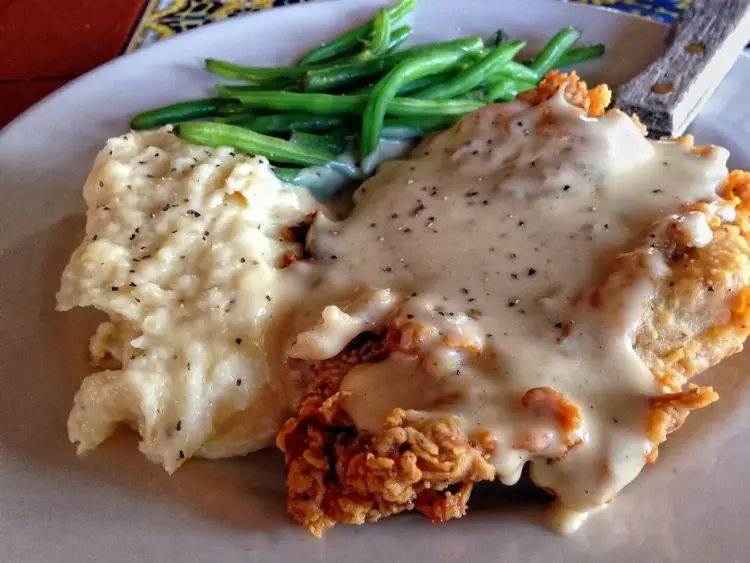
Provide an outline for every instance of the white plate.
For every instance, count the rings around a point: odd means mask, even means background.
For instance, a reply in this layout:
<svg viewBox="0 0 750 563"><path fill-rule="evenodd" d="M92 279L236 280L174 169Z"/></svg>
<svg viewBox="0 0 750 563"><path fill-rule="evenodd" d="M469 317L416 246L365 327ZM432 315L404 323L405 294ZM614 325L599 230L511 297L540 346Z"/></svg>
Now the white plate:
<svg viewBox="0 0 750 563"><path fill-rule="evenodd" d="M200 69L203 57L212 56L250 63L284 64L311 45L371 16L379 0L350 0L274 10L213 25L119 59L72 83L19 118L0 134L0 504L0 560L17 563L110 561L331 562L546 562L747 561L747 523L750 519L750 485L744 476L750 463L750 402L742 372L748 356L737 356L712 375L723 401L691 417L684 429L660 449L660 460L622 493L612 508L592 518L575 537L555 537L539 525L540 508L494 490L477 492L468 518L436 527L420 516L404 516L366 527L339 526L320 542L290 522L285 513L281 459L274 451L223 462L191 461L172 478L137 454L133 437L125 433L83 460L76 457L64 427L74 391L86 368L86 344L96 316L90 312L54 313L54 297L61 269L83 232L83 203L79 192L94 155L106 138L124 132L130 115L150 106L206 94L213 79ZM534 0L421 0L415 17L416 41L435 40L470 34L488 34L501 26L513 36L528 38L533 50L564 24L582 27L586 42L605 41L609 49L606 59L584 70L586 77L622 82L657 56L667 29L644 20L579 5ZM693 127L701 142L720 143L733 151L733 165L750 167L750 109L745 102L750 82L750 58L740 60Z"/></svg>

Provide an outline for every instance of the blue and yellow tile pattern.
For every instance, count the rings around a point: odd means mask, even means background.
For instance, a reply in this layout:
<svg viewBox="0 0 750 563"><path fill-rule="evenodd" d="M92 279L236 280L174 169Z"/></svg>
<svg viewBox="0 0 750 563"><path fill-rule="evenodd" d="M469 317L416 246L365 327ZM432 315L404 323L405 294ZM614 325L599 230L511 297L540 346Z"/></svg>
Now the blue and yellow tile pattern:
<svg viewBox="0 0 750 563"><path fill-rule="evenodd" d="M245 13L292 4L302 3L307 0L149 0L141 20L128 46L128 50L133 50L170 36L199 27L206 24Z"/></svg>
<svg viewBox="0 0 750 563"><path fill-rule="evenodd" d="M579 3L602 6L648 17L667 23L671 23L674 19L693 0L573 0Z"/></svg>
<svg viewBox="0 0 750 563"><path fill-rule="evenodd" d="M129 51L170 36L219 20L245 13L290 4L302 3L307 0L149 0L141 20L128 46ZM570 0L576 2L602 6L650 17L666 23L671 22L692 0ZM458 4L461 0L453 0Z"/></svg>

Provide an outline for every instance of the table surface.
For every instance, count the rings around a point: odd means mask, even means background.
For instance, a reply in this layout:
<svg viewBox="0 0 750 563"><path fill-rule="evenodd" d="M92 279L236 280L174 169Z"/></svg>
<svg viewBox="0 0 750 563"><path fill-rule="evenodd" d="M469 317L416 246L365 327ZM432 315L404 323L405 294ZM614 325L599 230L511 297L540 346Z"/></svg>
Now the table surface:
<svg viewBox="0 0 750 563"><path fill-rule="evenodd" d="M143 47L158 40L236 15L302 2L307 0L106 0L55 0L0 0L0 127L42 98L72 79L125 52ZM570 0L584 3L605 6L651 17L670 23L692 0ZM457 6L461 0L453 0Z"/></svg>

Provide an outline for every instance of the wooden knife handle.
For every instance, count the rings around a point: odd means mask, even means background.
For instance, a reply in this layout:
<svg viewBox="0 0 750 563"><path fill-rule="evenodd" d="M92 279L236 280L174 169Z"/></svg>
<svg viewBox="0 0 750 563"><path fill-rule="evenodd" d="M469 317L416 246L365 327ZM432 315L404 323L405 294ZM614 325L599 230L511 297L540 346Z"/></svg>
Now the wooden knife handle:
<svg viewBox="0 0 750 563"><path fill-rule="evenodd" d="M665 55L632 80L619 89L617 97L617 106L624 111L637 114L647 127L656 134L669 136L681 134L716 88L750 39L750 0L696 0L684 13L673 27L668 39L668 45Z"/></svg>

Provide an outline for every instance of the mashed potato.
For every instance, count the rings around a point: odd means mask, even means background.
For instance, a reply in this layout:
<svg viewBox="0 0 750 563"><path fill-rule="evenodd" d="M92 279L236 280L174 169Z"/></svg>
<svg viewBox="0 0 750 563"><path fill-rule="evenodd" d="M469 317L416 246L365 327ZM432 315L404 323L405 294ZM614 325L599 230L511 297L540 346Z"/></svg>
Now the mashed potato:
<svg viewBox="0 0 750 563"><path fill-rule="evenodd" d="M83 453L107 439L119 423L127 422L141 434L140 451L171 473L190 456L218 457L240 455L271 444L276 432L298 400L300 388L287 372L275 369L273 327L301 294L299 269L279 270L282 255L296 246L281 237L281 226L300 220L317 205L306 193L289 188L277 181L266 160L233 153L230 149L209 150L183 143L166 129L111 138L97 159L83 190L88 207L86 235L65 269L57 298L59 310L92 305L111 317L99 327L90 345L94 361L115 363L117 367L86 377L77 395L68 423L69 437Z"/></svg>

